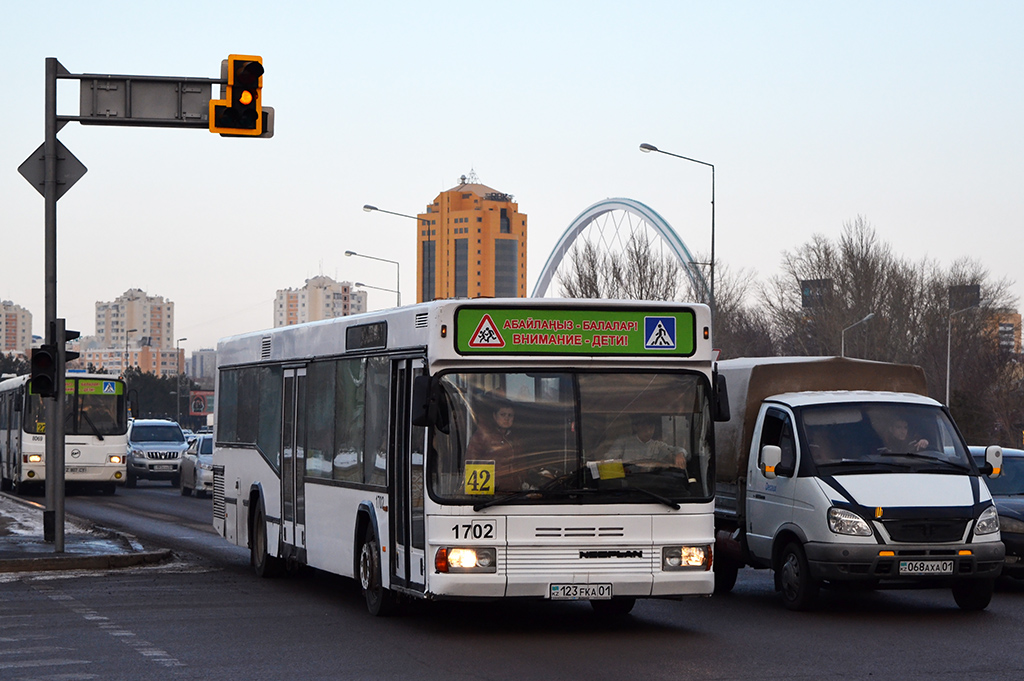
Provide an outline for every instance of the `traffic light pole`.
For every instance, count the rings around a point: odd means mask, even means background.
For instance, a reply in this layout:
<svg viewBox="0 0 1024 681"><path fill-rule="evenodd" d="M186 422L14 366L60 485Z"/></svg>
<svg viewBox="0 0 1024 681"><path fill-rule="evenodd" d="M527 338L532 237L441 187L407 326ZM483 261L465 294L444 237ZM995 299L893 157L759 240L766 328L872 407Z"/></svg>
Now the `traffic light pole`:
<svg viewBox="0 0 1024 681"><path fill-rule="evenodd" d="M55 398L45 398L45 481L46 501L44 513L44 541L53 542L55 553L64 553L64 406L65 384L64 355L65 344L64 321L57 319L57 223L56 214L58 195L57 172L57 78L59 71L65 71L56 58L46 58L45 106L45 136L43 145L45 222L45 313L48 342L57 346L54 383Z"/></svg>

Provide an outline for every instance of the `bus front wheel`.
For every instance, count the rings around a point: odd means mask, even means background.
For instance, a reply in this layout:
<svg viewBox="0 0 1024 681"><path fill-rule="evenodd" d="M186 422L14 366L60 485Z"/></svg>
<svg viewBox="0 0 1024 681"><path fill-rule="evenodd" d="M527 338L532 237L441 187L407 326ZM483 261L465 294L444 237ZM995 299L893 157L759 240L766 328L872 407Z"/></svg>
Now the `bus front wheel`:
<svg viewBox="0 0 1024 681"><path fill-rule="evenodd" d="M257 575L263 578L279 577L284 571L284 561L280 558L269 555L265 516L262 508L257 508L250 537L250 545L251 563Z"/></svg>
<svg viewBox="0 0 1024 681"><path fill-rule="evenodd" d="M395 593L382 586L382 578L379 543L372 528L368 528L360 551L359 566L359 575L360 585L370 614L376 616L387 616L395 611L397 604Z"/></svg>

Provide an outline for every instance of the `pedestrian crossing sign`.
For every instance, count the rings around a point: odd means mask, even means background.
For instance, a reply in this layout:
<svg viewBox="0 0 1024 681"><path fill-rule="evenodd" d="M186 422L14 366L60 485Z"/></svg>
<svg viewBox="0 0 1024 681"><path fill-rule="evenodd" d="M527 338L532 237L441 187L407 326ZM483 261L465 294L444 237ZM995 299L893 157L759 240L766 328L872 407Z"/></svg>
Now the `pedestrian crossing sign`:
<svg viewBox="0 0 1024 681"><path fill-rule="evenodd" d="M644 346L645 350L676 350L676 318L671 316L646 316L644 320Z"/></svg>

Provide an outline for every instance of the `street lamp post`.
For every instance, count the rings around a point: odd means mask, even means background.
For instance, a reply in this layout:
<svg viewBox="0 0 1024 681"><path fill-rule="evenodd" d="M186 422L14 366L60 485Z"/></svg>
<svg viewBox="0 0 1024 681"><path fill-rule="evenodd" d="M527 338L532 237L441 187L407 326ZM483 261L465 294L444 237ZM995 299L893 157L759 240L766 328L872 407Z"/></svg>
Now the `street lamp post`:
<svg viewBox="0 0 1024 681"><path fill-rule="evenodd" d="M129 363L128 349L129 339L129 334L138 331L138 329L130 329L125 331L125 344L124 363L122 369L122 377L126 373Z"/></svg>
<svg viewBox="0 0 1024 681"><path fill-rule="evenodd" d="M845 357L845 333L849 330L872 319L875 316L873 312L867 315L863 318L857 322L849 326L842 330L841 335L841 357Z"/></svg>
<svg viewBox="0 0 1024 681"><path fill-rule="evenodd" d="M189 340L184 337L176 340L177 382L176 407L176 422L180 424L180 417L181 413L180 408L180 399L182 390L181 386L182 368L180 346L180 342Z"/></svg>
<svg viewBox="0 0 1024 681"><path fill-rule="evenodd" d="M430 227L430 220L407 214L390 211L368 204L364 204L363 209L366 212L379 212L415 220L427 228L427 242L433 245L432 234ZM434 273L434 269L431 269L430 288L429 294L424 286L424 301L435 299L434 291L436 284ZM428 280L427 277L427 265L426 258L422 259L424 285ZM437 255L433 251L431 254L431 267L436 269Z"/></svg>
<svg viewBox="0 0 1024 681"><path fill-rule="evenodd" d="M355 282L355 287L365 288L369 289L376 290L393 293L400 294L397 290L369 285L362 282Z"/></svg>
<svg viewBox="0 0 1024 681"><path fill-rule="evenodd" d="M656 146L646 143L641 143L640 150L645 153L656 152L709 167L711 171L711 244L709 305L713 320L716 312L715 299L715 168L713 164L703 161L658 149Z"/></svg>
<svg viewBox="0 0 1024 681"><path fill-rule="evenodd" d="M401 308L400 277L400 263L397 261L387 259L363 254L348 250L344 253L348 258L353 256L390 263L396 265L396 289L391 292L397 293L397 306Z"/></svg>
<svg viewBox="0 0 1024 681"><path fill-rule="evenodd" d="M954 316L975 308L977 306L970 306L950 313L948 318L947 339L947 357L946 366L945 389L945 403L948 409L950 403L951 363L951 336L952 320Z"/></svg>

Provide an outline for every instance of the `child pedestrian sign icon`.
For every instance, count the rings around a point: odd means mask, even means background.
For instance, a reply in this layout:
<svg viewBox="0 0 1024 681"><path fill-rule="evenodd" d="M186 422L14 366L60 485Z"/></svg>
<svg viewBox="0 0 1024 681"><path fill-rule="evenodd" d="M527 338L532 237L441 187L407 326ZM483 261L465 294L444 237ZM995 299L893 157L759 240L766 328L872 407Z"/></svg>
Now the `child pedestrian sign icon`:
<svg viewBox="0 0 1024 681"><path fill-rule="evenodd" d="M676 350L676 318L669 316L649 316L644 318L645 337L644 346L645 350Z"/></svg>
<svg viewBox="0 0 1024 681"><path fill-rule="evenodd" d="M468 345L473 348L504 348L505 342L489 314L485 314L472 335L469 341Z"/></svg>

